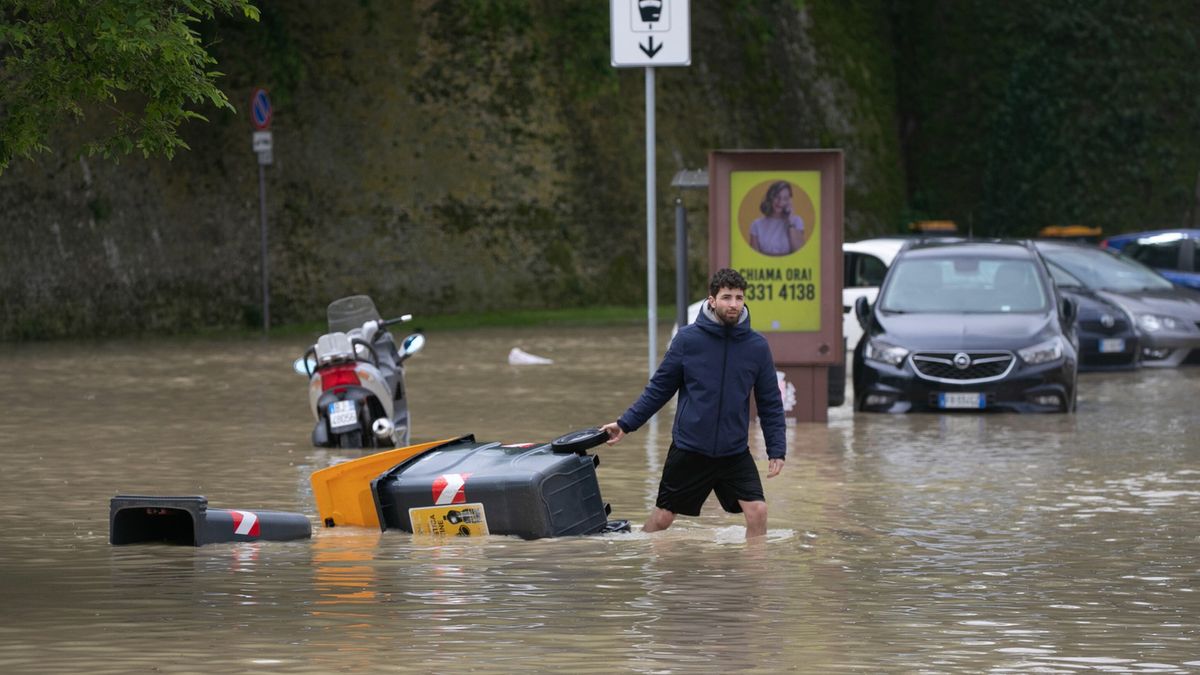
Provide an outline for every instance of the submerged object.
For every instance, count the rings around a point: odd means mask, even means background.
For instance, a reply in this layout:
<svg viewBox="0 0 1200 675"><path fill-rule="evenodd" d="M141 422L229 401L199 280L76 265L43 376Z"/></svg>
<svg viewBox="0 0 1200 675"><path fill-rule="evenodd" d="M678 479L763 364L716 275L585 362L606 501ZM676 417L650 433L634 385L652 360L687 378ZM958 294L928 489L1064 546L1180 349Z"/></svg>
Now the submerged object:
<svg viewBox="0 0 1200 675"><path fill-rule="evenodd" d="M508 363L511 365L544 365L553 363L552 359L539 356L529 353L517 347L513 347L508 356Z"/></svg>
<svg viewBox="0 0 1200 675"><path fill-rule="evenodd" d="M260 510L210 509L204 496L161 496L117 495L110 500L110 544L117 545L153 542L197 546L220 542L281 541L311 538L311 524L305 515L296 513Z"/></svg>
<svg viewBox="0 0 1200 675"><path fill-rule="evenodd" d="M353 525L369 527L380 527L376 507L370 488L370 482L382 473L427 450L457 440L451 438L380 452L315 471L310 478L316 504L321 520L326 527Z"/></svg>
<svg viewBox="0 0 1200 675"><path fill-rule="evenodd" d="M598 428L571 433L549 443L521 443L479 442L473 435L400 449L390 458L366 457L315 472L311 478L321 519L327 527L346 525L373 526L421 534L468 536L490 534L513 535L528 539L630 530L628 521L608 521L611 510L601 497L596 471L599 459L586 451L606 441L608 436Z"/></svg>

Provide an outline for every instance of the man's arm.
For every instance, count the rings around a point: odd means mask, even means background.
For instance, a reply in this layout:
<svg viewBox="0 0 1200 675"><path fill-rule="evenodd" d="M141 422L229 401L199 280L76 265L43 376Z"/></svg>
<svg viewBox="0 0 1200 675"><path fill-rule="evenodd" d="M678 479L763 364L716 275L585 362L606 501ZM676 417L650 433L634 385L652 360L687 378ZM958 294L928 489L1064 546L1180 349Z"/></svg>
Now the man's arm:
<svg viewBox="0 0 1200 675"><path fill-rule="evenodd" d="M609 436L605 444L612 445L620 441L625 436L625 432L620 427L616 421L604 425L600 428Z"/></svg>
<svg viewBox="0 0 1200 675"><path fill-rule="evenodd" d="M616 443L626 434L638 429L673 397L682 384L682 356L680 346L681 336L677 335L660 365L637 400L617 421L606 424L600 427L609 434L609 445Z"/></svg>
<svg viewBox="0 0 1200 675"><path fill-rule="evenodd" d="M754 388L756 405L769 460L768 477L777 476L782 469L786 452L786 421L774 363L769 348L764 343L763 356Z"/></svg>

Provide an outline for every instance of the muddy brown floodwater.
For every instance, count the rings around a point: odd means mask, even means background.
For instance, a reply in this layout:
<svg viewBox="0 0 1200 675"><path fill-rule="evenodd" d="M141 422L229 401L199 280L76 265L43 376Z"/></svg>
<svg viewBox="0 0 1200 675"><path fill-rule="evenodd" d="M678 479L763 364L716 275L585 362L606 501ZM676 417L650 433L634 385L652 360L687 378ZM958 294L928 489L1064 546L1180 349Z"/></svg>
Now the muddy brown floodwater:
<svg viewBox="0 0 1200 675"><path fill-rule="evenodd" d="M304 339L8 344L0 357L0 463L0 671L113 673L514 672L1185 672L1200 672L1200 368L1082 375L1077 415L870 415L834 408L829 424L791 427L785 473L765 483L771 520L765 543L747 547L740 517L725 515L711 499L701 516L654 536L639 533L526 541L503 536L441 540L355 528L320 528L308 474L359 454L311 447L305 383L289 369ZM621 327L466 331L435 334L408 368L415 442L472 433L482 440L539 441L612 420L645 385L644 330ZM207 496L213 507L273 509L305 513L315 525L312 540L203 546L108 545L108 500L119 493ZM670 407L656 423L599 452L601 489L615 516L639 523L651 505L670 432ZM514 345L556 361L548 366L509 367L505 356Z"/></svg>

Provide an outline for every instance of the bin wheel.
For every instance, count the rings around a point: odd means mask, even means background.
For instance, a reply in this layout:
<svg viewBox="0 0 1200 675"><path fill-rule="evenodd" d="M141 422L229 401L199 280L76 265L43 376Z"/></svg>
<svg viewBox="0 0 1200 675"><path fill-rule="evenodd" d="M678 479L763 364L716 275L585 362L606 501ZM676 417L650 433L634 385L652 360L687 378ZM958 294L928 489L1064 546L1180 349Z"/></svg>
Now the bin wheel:
<svg viewBox="0 0 1200 675"><path fill-rule="evenodd" d="M585 454L587 450L607 442L608 436L606 432L598 428L590 428L569 433L554 440L551 444L553 451L563 453L573 452L579 454Z"/></svg>

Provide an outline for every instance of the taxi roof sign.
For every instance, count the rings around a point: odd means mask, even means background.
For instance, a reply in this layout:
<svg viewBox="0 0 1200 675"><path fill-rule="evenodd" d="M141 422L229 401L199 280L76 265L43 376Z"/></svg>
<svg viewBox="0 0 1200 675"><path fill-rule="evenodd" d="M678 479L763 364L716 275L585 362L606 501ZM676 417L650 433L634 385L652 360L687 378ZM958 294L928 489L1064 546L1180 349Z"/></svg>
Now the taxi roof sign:
<svg viewBox="0 0 1200 675"><path fill-rule="evenodd" d="M1041 228L1038 233L1038 237L1051 238L1099 238L1102 234L1102 229L1097 226L1087 226L1076 224L1071 225L1052 225Z"/></svg>
<svg viewBox="0 0 1200 675"><path fill-rule="evenodd" d="M950 220L923 220L910 223L908 227L910 231L921 232L957 232L957 226L955 222Z"/></svg>

